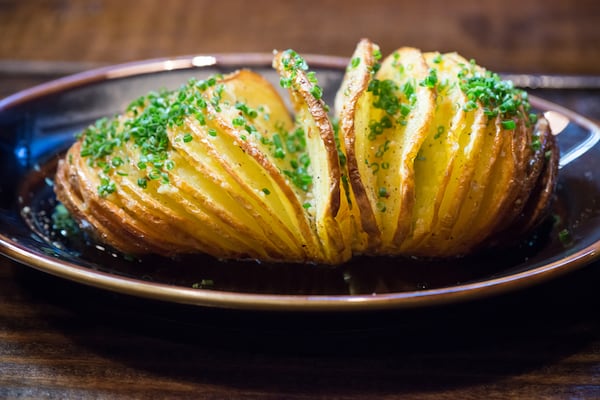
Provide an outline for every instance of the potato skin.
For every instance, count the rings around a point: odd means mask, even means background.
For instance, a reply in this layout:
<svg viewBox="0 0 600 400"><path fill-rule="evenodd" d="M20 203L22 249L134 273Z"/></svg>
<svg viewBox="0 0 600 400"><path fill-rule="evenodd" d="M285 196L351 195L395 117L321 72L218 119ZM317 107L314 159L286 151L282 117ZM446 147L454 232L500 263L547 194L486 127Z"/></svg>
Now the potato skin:
<svg viewBox="0 0 600 400"><path fill-rule="evenodd" d="M514 243L540 225L549 214L556 186L558 176L559 154L558 145L547 121L542 115L534 127L535 136L539 137L539 145L527 166L527 177L524 181L522 197L525 199L517 214L513 212L512 219L509 223L503 225L499 224L495 231L491 233L485 244L489 247L505 247Z"/></svg>
<svg viewBox="0 0 600 400"><path fill-rule="evenodd" d="M275 53L273 64L289 92L294 118L274 87L263 77L246 69L200 81L191 81L175 91L145 96L133 102L124 113L85 130L58 164L54 185L57 198L94 238L124 253L138 255L152 253L168 256L184 253L205 253L220 259L254 259L259 261L339 265L358 255L438 258L461 257L483 248L505 246L536 228L548 214L556 186L559 160L558 145L546 119L530 115L526 95L456 53L423 53L418 49L402 46L383 60L378 46L366 38L359 41L335 99L333 114L339 122L338 132L321 95L319 85L301 57L291 50ZM498 107L500 97L517 107ZM472 95L488 84L486 94Z"/></svg>

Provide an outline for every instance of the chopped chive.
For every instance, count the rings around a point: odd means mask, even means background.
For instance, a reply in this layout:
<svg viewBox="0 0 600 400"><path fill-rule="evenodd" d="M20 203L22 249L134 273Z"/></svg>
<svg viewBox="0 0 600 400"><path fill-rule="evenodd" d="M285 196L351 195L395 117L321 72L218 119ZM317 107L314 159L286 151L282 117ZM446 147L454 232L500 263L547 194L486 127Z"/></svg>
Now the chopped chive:
<svg viewBox="0 0 600 400"><path fill-rule="evenodd" d="M115 183L109 180L109 178L105 177L101 177L100 180L100 184L98 188L98 193L101 197L105 197L115 192L116 191L116 187Z"/></svg>
<svg viewBox="0 0 600 400"><path fill-rule="evenodd" d="M411 107L405 104L401 104L400 111L401 115L405 117L410 113L411 109Z"/></svg>
<svg viewBox="0 0 600 400"><path fill-rule="evenodd" d="M373 50L373 56L375 59L376 60L380 60L382 58L382 54L380 50L380 49L377 48Z"/></svg>
<svg viewBox="0 0 600 400"><path fill-rule="evenodd" d="M318 100L322 98L323 91L321 87L316 85L312 87L310 91L313 96Z"/></svg>
<svg viewBox="0 0 600 400"><path fill-rule="evenodd" d="M235 126L243 126L245 123L246 122L244 117L242 116L238 116L232 120L232 124Z"/></svg>
<svg viewBox="0 0 600 400"><path fill-rule="evenodd" d="M516 88L511 81L502 80L499 75L488 71L480 72L476 71L474 62L470 63L471 68L464 66L458 76L460 83L460 88L467 97L470 103L476 106L470 109L476 109L477 104L481 104L485 113L488 117L494 117L500 115L505 121L515 116L522 115L522 111L527 112L531 107L528 100L528 96L526 92ZM531 122L535 124L535 119L530 116ZM504 128L510 130L515 128L506 127ZM509 122L507 126L512 126Z"/></svg>
<svg viewBox="0 0 600 400"><path fill-rule="evenodd" d="M429 88L431 89L435 88L435 87L438 82L437 74L437 70L435 68L431 68L427 77L422 80L419 84L420 86L424 86Z"/></svg>
<svg viewBox="0 0 600 400"><path fill-rule="evenodd" d="M508 130L513 130L516 128L516 124L514 120L505 120L501 122L503 129Z"/></svg>
<svg viewBox="0 0 600 400"><path fill-rule="evenodd" d="M567 228L561 230L558 234L559 241L564 245L562 246L568 246L572 244L573 240L571 233Z"/></svg>

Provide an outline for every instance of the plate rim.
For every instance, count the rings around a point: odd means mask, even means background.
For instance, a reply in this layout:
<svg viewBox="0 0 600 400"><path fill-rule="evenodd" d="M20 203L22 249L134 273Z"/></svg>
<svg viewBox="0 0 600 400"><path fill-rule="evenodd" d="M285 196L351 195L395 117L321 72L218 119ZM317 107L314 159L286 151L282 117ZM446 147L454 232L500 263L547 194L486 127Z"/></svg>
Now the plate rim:
<svg viewBox="0 0 600 400"><path fill-rule="evenodd" d="M577 251L557 260L517 273L490 279L440 288L368 295L290 295L247 293L206 289L197 289L140 280L91 269L65 260L32 251L24 245L0 232L0 253L16 262L59 277L94 287L137 297L196 306L245 310L278 311L358 311L415 308L462 302L502 294L532 286L585 266L600 257L600 239ZM219 53L203 55L194 55L144 60L102 67L56 79L21 91L0 100L0 112L41 97L104 81L148 74L207 67L266 67L271 65L272 53ZM578 124L592 130L600 129L597 124L582 115L549 101L530 95L532 105L562 113ZM336 69L345 68L349 59L345 57L310 54L304 57L312 67Z"/></svg>

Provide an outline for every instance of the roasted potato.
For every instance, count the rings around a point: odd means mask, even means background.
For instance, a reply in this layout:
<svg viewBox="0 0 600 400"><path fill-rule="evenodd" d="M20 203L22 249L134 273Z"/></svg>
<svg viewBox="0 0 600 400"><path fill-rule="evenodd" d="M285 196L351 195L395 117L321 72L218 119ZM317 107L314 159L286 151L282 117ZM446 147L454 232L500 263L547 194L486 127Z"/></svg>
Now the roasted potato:
<svg viewBox="0 0 600 400"><path fill-rule="evenodd" d="M332 116L322 98L322 89L303 58L291 50L276 52L272 63L291 99L291 111L271 83L253 71L242 70L201 80L191 80L177 90L151 93L136 100L119 116L101 120L84 131L59 163L55 181L56 196L76 220L97 239L129 254L155 254L204 253L223 259L257 259L263 261L341 264L355 255L403 255L437 257L458 256L530 231L546 215L555 185L559 152L546 120L530 115L526 94L457 54L423 53L416 48L401 47L383 60L378 46L366 39L359 42L335 99Z"/></svg>
<svg viewBox="0 0 600 400"><path fill-rule="evenodd" d="M278 53L273 63L288 81L297 121L293 121L285 104L273 86L258 74L245 70L203 81L192 81L175 92L153 93L134 102L125 114L112 120L104 120L86 130L60 163L56 177L56 195L78 221L87 221L92 232L101 240L120 250L133 254L149 252L168 255L184 252L204 252L220 258L250 258L268 261L314 262L334 264L350 259L352 231L349 225L340 225L337 216L341 208L348 211L340 190L340 167L333 129L313 76L309 75L303 59L291 51Z"/></svg>
<svg viewBox="0 0 600 400"><path fill-rule="evenodd" d="M378 52L377 46L365 39L359 43L336 99L336 110L345 144L352 191L361 216L361 230L371 234L371 245L364 250L371 254L447 257L463 255L485 245L502 242L501 238L528 231L538 224L548 208L556 180L558 151L555 140L545 120L529 113L527 95L493 74L454 53L422 53L417 49L401 47L377 65L372 54Z"/></svg>

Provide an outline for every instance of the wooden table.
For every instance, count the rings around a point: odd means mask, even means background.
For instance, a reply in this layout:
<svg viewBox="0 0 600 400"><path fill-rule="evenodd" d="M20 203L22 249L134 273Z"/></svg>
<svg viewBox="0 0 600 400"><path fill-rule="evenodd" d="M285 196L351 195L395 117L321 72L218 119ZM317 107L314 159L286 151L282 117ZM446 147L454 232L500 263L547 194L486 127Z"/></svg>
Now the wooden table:
<svg viewBox="0 0 600 400"><path fill-rule="evenodd" d="M348 399L371 398L402 399L468 399L563 398L592 399L600 398L600 341L599 296L600 265L595 265L530 290L474 303L429 310L354 314L289 314L241 312L192 308L152 302L109 293L60 280L0 258L0 398L141 398Z"/></svg>
<svg viewBox="0 0 600 400"><path fill-rule="evenodd" d="M0 398L131 398L356 399L360 398L431 399L600 398L600 263L526 290L476 302L415 311L395 311L346 314L273 313L207 309L154 302L111 293L58 279L0 257ZM433 1L397 6L408 2L379 2L371 9L355 1L346 8L324 0L324 9L314 9L318 2L291 2L279 5L266 24L270 39L265 42L253 17L267 12L270 2L252 2L259 12L242 2L228 2L230 10L240 8L242 16L233 14L241 28L236 35L221 26L227 18L217 13L213 21L207 17L212 3L175 1L162 9L149 0L124 7L120 1L51 1L25 2L0 0L0 97L60 75L101 64L167 55L219 51L267 51L287 41L308 51L348 55L355 38L339 33L341 26L356 26L356 35L370 32L389 49L399 41L395 30L377 23L385 15L397 15L401 23L397 28L408 40L424 47L480 52L486 64L503 71L592 74L600 75L596 2L552 2L523 4L519 11L509 5L492 10L490 14L514 25L476 23L475 2L460 0L459 6L441 13ZM600 89L539 90L534 93L600 120ZM510 40L510 30L527 15L541 18L537 35L527 37L523 47ZM292 16L322 22L336 15L323 35L295 24L275 35ZM412 28L429 32L427 36L409 35L410 14L427 11L440 26L424 28L414 23ZM534 48L545 37L553 40L554 47ZM463 22L454 26L444 19L445 14ZM571 33L561 37L551 29Z"/></svg>

